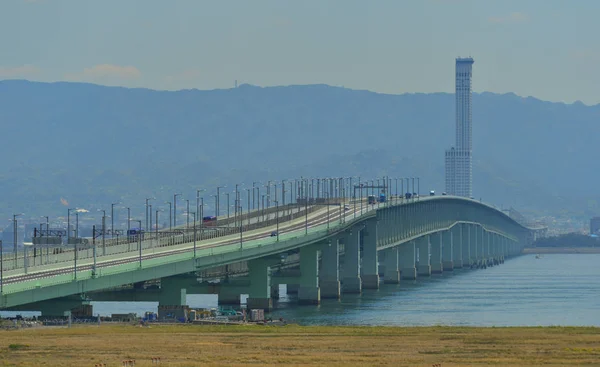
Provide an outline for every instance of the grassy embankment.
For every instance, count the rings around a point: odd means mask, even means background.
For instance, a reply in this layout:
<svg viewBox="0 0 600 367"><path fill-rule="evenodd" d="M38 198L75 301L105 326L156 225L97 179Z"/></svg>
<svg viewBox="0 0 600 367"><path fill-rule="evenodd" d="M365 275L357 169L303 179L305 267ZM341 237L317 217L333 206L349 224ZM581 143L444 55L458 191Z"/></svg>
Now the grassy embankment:
<svg viewBox="0 0 600 367"><path fill-rule="evenodd" d="M109 366L121 366L124 359L136 359L136 366L151 366L150 356L161 357L161 366L238 366L251 364L256 366L271 365L299 366L303 365L326 366L430 366L439 362L443 367L456 366L537 366L600 366L600 328L477 328L443 327L409 328L383 327L311 327L289 326L284 327L238 326L233 327L180 325L143 327L126 325L105 325L99 326L84 326L70 328L46 328L0 331L0 366L93 366L97 363L105 363Z"/></svg>

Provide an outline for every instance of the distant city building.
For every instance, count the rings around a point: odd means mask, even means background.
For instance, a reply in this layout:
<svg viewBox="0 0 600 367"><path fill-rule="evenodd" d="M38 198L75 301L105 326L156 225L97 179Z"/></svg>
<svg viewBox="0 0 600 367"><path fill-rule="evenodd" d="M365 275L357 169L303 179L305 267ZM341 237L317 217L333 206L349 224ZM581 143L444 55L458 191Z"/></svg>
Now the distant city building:
<svg viewBox="0 0 600 367"><path fill-rule="evenodd" d="M595 217L590 219L590 234L600 234L600 217Z"/></svg>
<svg viewBox="0 0 600 367"><path fill-rule="evenodd" d="M472 88L471 84L472 74L472 66L475 61L471 58L457 58L455 70L456 81L455 88L455 99L456 127L455 146L445 151L445 172L446 192L451 195L470 197L472 196Z"/></svg>

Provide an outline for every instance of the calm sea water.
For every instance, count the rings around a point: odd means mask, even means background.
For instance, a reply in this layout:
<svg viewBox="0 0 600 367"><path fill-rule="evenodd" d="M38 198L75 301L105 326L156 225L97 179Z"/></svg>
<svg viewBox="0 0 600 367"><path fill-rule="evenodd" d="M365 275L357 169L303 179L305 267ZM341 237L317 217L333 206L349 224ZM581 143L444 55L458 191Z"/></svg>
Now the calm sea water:
<svg viewBox="0 0 600 367"><path fill-rule="evenodd" d="M400 326L443 325L486 326L544 326L557 325L580 326L600 326L600 254L548 254L537 260L533 254L508 260L502 265L482 270L462 270L412 282L405 281L398 285L381 285L380 290L365 290L362 295L343 295L342 300L323 300L320 306L297 306L295 296L287 296L282 285L280 300L275 303L275 310L270 314L274 319L281 317L291 322L306 325L396 325ZM157 311L157 303L127 303L95 302L93 311L102 315L118 313ZM188 295L188 302L191 307L217 307L217 295Z"/></svg>

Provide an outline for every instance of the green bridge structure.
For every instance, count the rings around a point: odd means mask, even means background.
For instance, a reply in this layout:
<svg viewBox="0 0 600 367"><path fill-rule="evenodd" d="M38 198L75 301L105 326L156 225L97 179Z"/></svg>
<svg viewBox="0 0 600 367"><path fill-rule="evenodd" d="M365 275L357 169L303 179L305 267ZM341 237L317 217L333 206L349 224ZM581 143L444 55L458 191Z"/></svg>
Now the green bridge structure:
<svg viewBox="0 0 600 367"><path fill-rule="evenodd" d="M385 202L370 204L366 201L345 198L304 201L239 215L235 218L220 219L216 228L181 226L172 230L108 240L102 243L96 239L77 241L71 246L51 245L38 240L36 250L27 249L3 256L0 310L41 311L43 316L59 316L93 301L155 301L161 306L184 306L187 294L218 294L219 304L240 304L240 294L248 294L247 308L271 310L281 284L286 284L289 293L296 292L300 304L318 304L324 298L339 298L349 293L359 293L364 289L377 289L381 282L417 281L433 274L450 273L459 268L479 269L502 264L505 260L520 254L525 246L532 243L547 228L520 223L494 207L471 199L453 196L403 197L394 195Z"/></svg>

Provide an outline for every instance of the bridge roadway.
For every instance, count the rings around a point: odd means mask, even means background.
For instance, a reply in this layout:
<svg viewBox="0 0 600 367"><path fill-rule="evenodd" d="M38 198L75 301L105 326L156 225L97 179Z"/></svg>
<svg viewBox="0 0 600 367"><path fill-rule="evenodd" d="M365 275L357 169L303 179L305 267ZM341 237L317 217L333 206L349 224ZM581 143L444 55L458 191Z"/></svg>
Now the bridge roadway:
<svg viewBox="0 0 600 367"><path fill-rule="evenodd" d="M165 238L155 238L138 243L121 243L111 247L120 247L98 256L96 247L77 251L77 267L73 253L55 254L54 262L13 269L4 273L0 309L25 310L41 310L44 315L60 315L64 311L92 300L155 300L161 305L184 305L186 293L207 293L207 287L197 282L197 272L225 265L247 263L248 277L229 284L225 281L218 291L221 303L238 302L240 293L249 294L248 307L270 309L272 305L271 284L287 284L297 289L300 303L318 303L321 298L340 297L340 293L355 293L364 288L378 288L380 265L384 270L384 282L395 282L452 270L457 267L484 267L502 263L505 257L519 254L523 246L534 239L536 229L524 227L493 207L468 199L445 196L406 200L394 199L387 203L375 205L352 203L346 212L341 206L311 207L312 212L286 218L280 225L279 238L269 236L276 227L269 221L268 226L197 241L194 245L192 232ZM274 273L270 269L281 265L283 256L299 252L299 270ZM128 284L138 284L161 278L159 289L149 290L138 287L122 292L109 290ZM344 266L339 266L341 253Z"/></svg>

